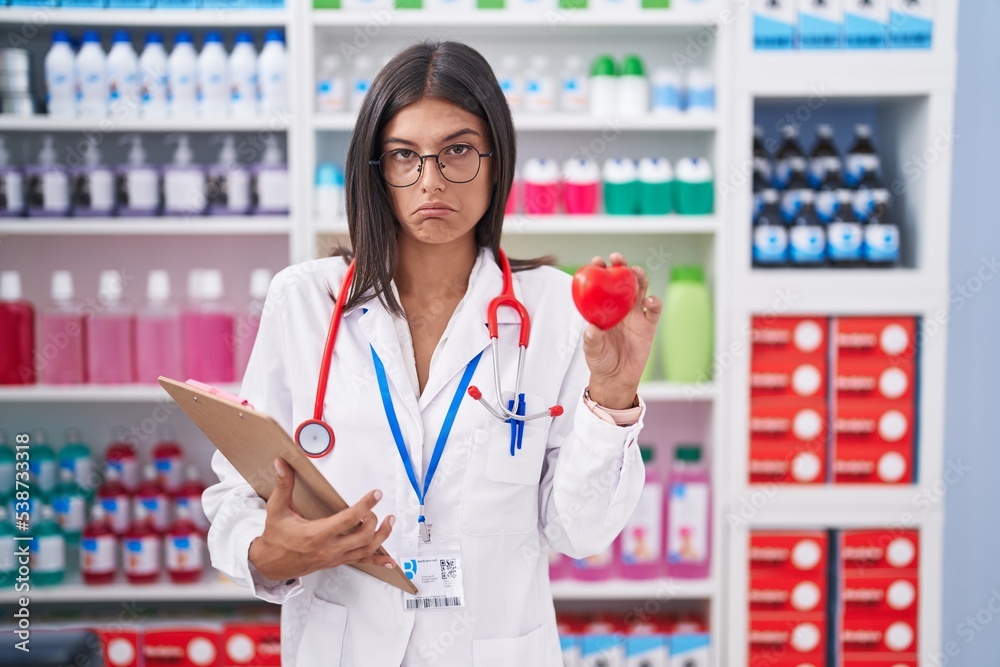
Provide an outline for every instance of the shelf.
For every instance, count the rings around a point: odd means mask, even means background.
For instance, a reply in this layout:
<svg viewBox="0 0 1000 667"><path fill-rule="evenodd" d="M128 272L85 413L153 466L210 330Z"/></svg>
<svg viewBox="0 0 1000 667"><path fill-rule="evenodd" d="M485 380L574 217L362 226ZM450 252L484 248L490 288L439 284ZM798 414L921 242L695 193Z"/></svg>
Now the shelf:
<svg viewBox="0 0 1000 667"><path fill-rule="evenodd" d="M789 51L781 52L755 52L740 63L741 75L735 77L737 87L760 97L813 97L820 106L825 96L844 97L856 97L919 96L938 91L949 92L953 90L956 59L929 51L857 51L846 50L839 52L824 51L818 52Z"/></svg>
<svg viewBox="0 0 1000 667"><path fill-rule="evenodd" d="M552 594L555 601L602 600L698 600L711 599L716 596L716 584L712 579L698 580L663 579L647 580L618 580L593 582L570 580L558 580L551 583Z"/></svg>
<svg viewBox="0 0 1000 667"><path fill-rule="evenodd" d="M661 402L680 402L713 401L718 397L715 383L677 383L661 381L652 381L640 385L639 393L646 402L654 401Z"/></svg>
<svg viewBox="0 0 1000 667"><path fill-rule="evenodd" d="M522 215L513 215L505 218L504 233L508 235L523 235L632 234L715 234L719 228L719 220L714 216L693 216L670 215L662 216L572 215L554 215L529 217ZM316 233L324 234L347 235L347 222L339 221L334 223L316 222Z"/></svg>
<svg viewBox="0 0 1000 667"><path fill-rule="evenodd" d="M0 7L0 24L22 23L31 25L90 26L157 27L162 26L195 27L227 27L281 26L287 24L289 15L287 9L232 9L224 8L195 10L167 9L140 10L130 9L64 9L45 7Z"/></svg>
<svg viewBox="0 0 1000 667"><path fill-rule="evenodd" d="M292 115L243 119L239 118L204 119L199 118L185 119L121 119L109 117L97 119L73 119L55 118L45 115L23 116L0 115L0 132L28 131L33 132L91 132L114 133L149 132L163 133L178 132L286 132L292 121Z"/></svg>
<svg viewBox="0 0 1000 667"><path fill-rule="evenodd" d="M535 114L522 113L514 115L514 124L517 131L544 131L548 132L585 131L601 131L606 129L612 131L685 132L711 132L716 130L719 124L717 113L685 113L670 115L656 115L650 114L638 117L606 117L594 116L587 113L549 113ZM340 113L316 114L313 118L314 127L321 131L351 131L355 125L356 114L344 112Z"/></svg>
<svg viewBox="0 0 1000 667"><path fill-rule="evenodd" d="M32 603L118 602L127 601L189 602L194 601L251 601L255 599L247 589L237 585L220 574L216 576L209 572L203 581L192 584L173 584L164 576L164 580L147 585L135 585L122 581L106 585L86 585L78 578L73 578L61 585L48 587L33 586L27 594L15 592L11 587L0 592L0 604L10 604L22 596L29 597Z"/></svg>
<svg viewBox="0 0 1000 667"><path fill-rule="evenodd" d="M922 495L928 499L942 498L933 488L922 491L920 485L904 485L889 487L880 487L876 485L819 485L812 488L786 485L765 485L747 486L741 498L737 493L731 507L724 511L723 518L730 529L745 526L760 528L802 529L821 527L853 528L876 527L915 527L943 512L943 502L917 502Z"/></svg>
<svg viewBox="0 0 1000 667"><path fill-rule="evenodd" d="M0 403L24 402L39 403L109 403L123 402L136 403L168 401L173 400L159 385L149 384L132 384L130 385L74 385L62 386L40 385L0 387ZM231 393L239 393L239 384L220 384L219 388Z"/></svg>
<svg viewBox="0 0 1000 667"><path fill-rule="evenodd" d="M56 235L61 236L84 235L283 235L289 233L292 225L289 216L210 216L187 217L159 216L144 218L113 217L99 218L36 218L0 219L0 235Z"/></svg>

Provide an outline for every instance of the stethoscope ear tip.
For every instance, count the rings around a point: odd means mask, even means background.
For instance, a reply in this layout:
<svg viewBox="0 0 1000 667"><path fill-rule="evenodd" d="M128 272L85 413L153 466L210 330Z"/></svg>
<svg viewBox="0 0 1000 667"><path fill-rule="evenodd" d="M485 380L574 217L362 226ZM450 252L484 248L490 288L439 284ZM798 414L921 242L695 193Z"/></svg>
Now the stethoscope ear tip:
<svg viewBox="0 0 1000 667"><path fill-rule="evenodd" d="M482 399L482 392L475 386L470 386L468 389L469 396L478 401Z"/></svg>

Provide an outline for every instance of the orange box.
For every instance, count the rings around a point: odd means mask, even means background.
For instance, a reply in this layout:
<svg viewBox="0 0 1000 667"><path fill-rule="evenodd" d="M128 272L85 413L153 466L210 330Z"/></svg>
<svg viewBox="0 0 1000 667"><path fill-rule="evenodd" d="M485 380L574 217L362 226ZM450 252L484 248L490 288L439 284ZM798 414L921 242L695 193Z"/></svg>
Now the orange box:
<svg viewBox="0 0 1000 667"><path fill-rule="evenodd" d="M884 529L882 530L861 530L841 531L838 538L840 570L845 575L862 571L887 569L896 571L905 570L916 572L919 567L919 531L910 530Z"/></svg>
<svg viewBox="0 0 1000 667"><path fill-rule="evenodd" d="M877 484L881 485L910 484L914 482L913 467L913 446L897 447L887 447L879 445L843 445L835 446L831 465L833 481L838 484Z"/></svg>
<svg viewBox="0 0 1000 667"><path fill-rule="evenodd" d="M781 484L823 484L827 478L827 447L825 442L791 444L785 443L768 443L754 444L750 445L749 478L750 484L776 483Z"/></svg>
<svg viewBox="0 0 1000 667"><path fill-rule="evenodd" d="M914 653L917 647L917 637L916 614L911 618L901 618L895 615L863 614L844 614L839 621L838 639L843 652L871 653Z"/></svg>
<svg viewBox="0 0 1000 667"><path fill-rule="evenodd" d="M851 358L867 358L900 360L904 359L915 360L916 352L916 317L840 317L834 319L832 338L836 360Z"/></svg>
<svg viewBox="0 0 1000 667"><path fill-rule="evenodd" d="M794 579L826 583L828 559L829 535L826 531L753 531L750 536L749 555L749 565L751 574L773 577L783 576Z"/></svg>
<svg viewBox="0 0 1000 667"><path fill-rule="evenodd" d="M751 332L752 350L754 357L758 355L806 356L826 359L828 355L829 317L783 317L757 316L752 319L752 328Z"/></svg>
<svg viewBox="0 0 1000 667"><path fill-rule="evenodd" d="M222 645L223 651L221 667L281 667L280 644L280 622L237 622L226 624L222 636Z"/></svg>
<svg viewBox="0 0 1000 667"><path fill-rule="evenodd" d="M866 570L859 572L852 569L841 573L839 600L844 614L881 614L906 618L914 618L918 608L919 577L916 571Z"/></svg>
<svg viewBox="0 0 1000 667"><path fill-rule="evenodd" d="M861 400L842 399L837 401L835 413L832 423L834 450L840 445L875 445L908 448L913 448L914 438L914 410L912 405L901 401Z"/></svg>
<svg viewBox="0 0 1000 667"><path fill-rule="evenodd" d="M219 625L207 624L163 625L150 625L145 630L143 640L144 667L220 667L222 663L221 639L222 629Z"/></svg>
<svg viewBox="0 0 1000 667"><path fill-rule="evenodd" d="M788 612L797 613L822 612L826 610L827 599L826 582L801 577L775 576L768 574L751 573L748 597L751 614L762 612Z"/></svg>
<svg viewBox="0 0 1000 667"><path fill-rule="evenodd" d="M915 391L915 373L912 361L904 359L897 364L880 359L850 357L836 361L833 382L833 387L838 399L874 399L890 401L906 401L912 404Z"/></svg>
<svg viewBox="0 0 1000 667"><path fill-rule="evenodd" d="M748 640L749 648L750 666L773 664L780 660L799 660L799 665L804 661L817 661L824 665L827 642L826 613L750 613Z"/></svg>
<svg viewBox="0 0 1000 667"><path fill-rule="evenodd" d="M825 398L828 392L828 364L826 359L808 357L786 354L766 356L755 352L752 358L750 380L752 397L776 397Z"/></svg>
<svg viewBox="0 0 1000 667"><path fill-rule="evenodd" d="M862 654L850 653L842 656L839 663L840 667L918 667L918 658L916 654L906 655L894 654L890 653L886 654Z"/></svg>

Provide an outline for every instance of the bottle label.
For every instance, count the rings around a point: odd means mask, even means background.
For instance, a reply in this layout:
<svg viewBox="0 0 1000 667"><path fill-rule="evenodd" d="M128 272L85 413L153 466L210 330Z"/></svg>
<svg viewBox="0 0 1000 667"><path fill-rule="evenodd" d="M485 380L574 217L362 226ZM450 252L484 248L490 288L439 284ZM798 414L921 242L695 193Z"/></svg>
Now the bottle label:
<svg viewBox="0 0 1000 667"><path fill-rule="evenodd" d="M346 93L344 84L342 80L338 78L331 78L320 81L317 87L317 106L319 111L325 113L345 111L346 106Z"/></svg>
<svg viewBox="0 0 1000 667"><path fill-rule="evenodd" d="M772 179L773 175L771 162L768 158L761 156L755 156L753 162L753 168L755 172L759 174L766 185L770 186L772 183Z"/></svg>
<svg viewBox="0 0 1000 667"><path fill-rule="evenodd" d="M660 562L662 555L663 493L662 484L647 482L642 490L638 504L622 533L621 552L622 562L629 565L655 563Z"/></svg>
<svg viewBox="0 0 1000 667"><path fill-rule="evenodd" d="M140 168L131 168L126 173L123 191L124 197L123 205L137 210L149 210L156 209L159 204L159 195L158 174L154 169Z"/></svg>
<svg viewBox="0 0 1000 667"><path fill-rule="evenodd" d="M93 461L88 457L77 457L79 458L65 459L60 464L60 468L68 470L72 472L76 483L83 489L89 489L93 488L95 482Z"/></svg>
<svg viewBox="0 0 1000 667"><path fill-rule="evenodd" d="M176 501L176 507L184 506L189 508L191 520L202 530L206 531L210 528L210 524L203 510L200 495L191 495L193 496L179 497Z"/></svg>
<svg viewBox="0 0 1000 667"><path fill-rule="evenodd" d="M784 227L773 225L761 225L754 230L753 259L760 263L783 263L787 260L788 242L788 233Z"/></svg>
<svg viewBox="0 0 1000 667"><path fill-rule="evenodd" d="M117 541L112 535L104 535L96 537L89 537L81 539L81 559L80 563L81 571L86 574L104 574L116 571L116 551Z"/></svg>
<svg viewBox="0 0 1000 667"><path fill-rule="evenodd" d="M687 104L689 109L714 109L715 105L715 88L706 88L702 89L689 89Z"/></svg>
<svg viewBox="0 0 1000 667"><path fill-rule="evenodd" d="M900 239L898 226L889 224L868 224L864 231L864 251L865 259L871 262L886 263L894 263L899 260L900 250Z"/></svg>
<svg viewBox="0 0 1000 667"><path fill-rule="evenodd" d="M862 253L863 235L860 223L850 222L832 222L828 228L828 254L831 259L839 261L860 261Z"/></svg>
<svg viewBox="0 0 1000 667"><path fill-rule="evenodd" d="M108 464L118 472L122 485L131 490L138 488L139 478L139 471L138 460L134 458L123 459L117 458L108 461Z"/></svg>
<svg viewBox="0 0 1000 667"><path fill-rule="evenodd" d="M880 160L878 156L872 154L865 153L861 154L852 154L847 157L845 173L844 172L845 179L850 186L856 187L863 177L865 173L871 173L878 174L880 171Z"/></svg>
<svg viewBox="0 0 1000 667"><path fill-rule="evenodd" d="M777 162L776 177L776 182L779 188L787 187L793 172L798 171L806 172L807 166L807 162L805 157L801 156L794 156L781 159Z"/></svg>
<svg viewBox="0 0 1000 667"><path fill-rule="evenodd" d="M62 572L65 568L65 543L62 535L49 535L38 537L31 541L29 546L31 569L36 572L43 573Z"/></svg>
<svg viewBox="0 0 1000 667"><path fill-rule="evenodd" d="M588 101L585 81L582 77L576 76L568 76L562 79L560 99L560 106L563 111L578 112L586 111L588 107Z"/></svg>
<svg viewBox="0 0 1000 667"><path fill-rule="evenodd" d="M101 505L105 511L115 533L122 534L128 530L129 520L128 496L120 496L122 497L102 498L100 501Z"/></svg>
<svg viewBox="0 0 1000 667"><path fill-rule="evenodd" d="M165 496L155 496L151 497L135 497L135 503L136 509L134 513L137 517L139 515L138 508L140 506L144 508L147 516L151 519L153 526L160 531L166 530L168 523L167 503Z"/></svg>
<svg viewBox="0 0 1000 667"><path fill-rule="evenodd" d="M204 543L201 537L195 534L180 536L169 536L166 545L166 567L169 572L184 572L201 571L204 567Z"/></svg>
<svg viewBox="0 0 1000 667"><path fill-rule="evenodd" d="M43 209L50 211L65 211L69 206L69 181L68 176L65 172L59 171L46 171L42 177L42 193Z"/></svg>
<svg viewBox="0 0 1000 667"><path fill-rule="evenodd" d="M0 496L6 497L11 496L15 486L15 463L13 461L0 463Z"/></svg>
<svg viewBox="0 0 1000 667"><path fill-rule="evenodd" d="M12 212L21 212L24 207L24 199L23 194L24 182L21 173L14 171L4 171L0 170L0 210Z"/></svg>
<svg viewBox="0 0 1000 667"><path fill-rule="evenodd" d="M96 211L111 211L114 207L114 175L110 170L100 169L77 175L74 184L74 197L77 205L85 209Z"/></svg>
<svg viewBox="0 0 1000 667"><path fill-rule="evenodd" d="M59 495L53 498L53 508L56 514L58 522L64 533L76 534L81 532L86 522L86 501L84 497L76 495Z"/></svg>
<svg viewBox="0 0 1000 667"><path fill-rule="evenodd" d="M839 173L842 169L842 162L840 158L836 156L824 156L811 159L809 175L811 184L818 188L826 178L829 173Z"/></svg>
<svg viewBox="0 0 1000 667"><path fill-rule="evenodd" d="M815 204L815 209L819 217L824 221L830 221L836 216L840 205L837 196L837 192L832 190L822 190L816 193Z"/></svg>
<svg viewBox="0 0 1000 667"><path fill-rule="evenodd" d="M607 549L597 554L581 559L573 559L573 564L576 569L585 570L599 569L607 567L611 565L613 558L613 547L609 546Z"/></svg>
<svg viewBox="0 0 1000 667"><path fill-rule="evenodd" d="M146 536L139 538L123 538L123 568L127 575L148 575L160 572L160 539L156 536Z"/></svg>
<svg viewBox="0 0 1000 667"><path fill-rule="evenodd" d="M790 222L794 220L798 214L801 207L801 190L795 189L791 190L786 190L781 197L781 210L786 220Z"/></svg>
<svg viewBox="0 0 1000 667"><path fill-rule="evenodd" d="M29 471L34 478L35 482L39 489L45 492L51 491L56 486L57 478L57 466L54 460L49 460L41 461L36 459L29 462Z"/></svg>
<svg viewBox="0 0 1000 667"><path fill-rule="evenodd" d="M668 508L669 518L668 522L669 530L667 538L667 559L670 564L698 564L706 562L708 554L709 486L703 482L677 482L672 485Z"/></svg>
<svg viewBox="0 0 1000 667"><path fill-rule="evenodd" d="M267 211L280 211L287 210L289 206L288 172L284 169L267 169L259 171L257 179L258 199L260 208Z"/></svg>
<svg viewBox="0 0 1000 667"><path fill-rule="evenodd" d="M548 112L553 110L554 103L552 87L550 80L544 77L529 78L525 84L525 97L524 101L526 110L534 112Z"/></svg>
<svg viewBox="0 0 1000 667"><path fill-rule="evenodd" d="M154 463L159 481L166 491L173 491L179 489L183 481L181 462L180 457L167 457L157 458ZM229 184L232 185L232 179ZM240 172L244 174L247 172Z"/></svg>
<svg viewBox="0 0 1000 667"><path fill-rule="evenodd" d="M826 249L826 241L823 227L815 225L802 225L793 227L790 239L790 257L793 263L806 264L819 263L823 261Z"/></svg>
<svg viewBox="0 0 1000 667"><path fill-rule="evenodd" d="M199 212L203 210L206 203L205 190L206 180L203 172L195 169L179 169L177 170L168 170L164 176L164 200L166 209L175 212Z"/></svg>
<svg viewBox="0 0 1000 667"><path fill-rule="evenodd" d="M502 77L499 81L500 88L504 94L511 109L515 110L520 108L522 101L522 92L516 78L510 77Z"/></svg>

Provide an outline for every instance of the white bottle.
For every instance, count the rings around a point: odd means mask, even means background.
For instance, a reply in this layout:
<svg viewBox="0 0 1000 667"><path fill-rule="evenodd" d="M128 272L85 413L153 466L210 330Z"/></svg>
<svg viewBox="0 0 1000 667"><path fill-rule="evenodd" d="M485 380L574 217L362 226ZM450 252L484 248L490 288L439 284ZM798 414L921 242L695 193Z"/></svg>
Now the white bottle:
<svg viewBox="0 0 1000 667"><path fill-rule="evenodd" d="M75 65L78 114L82 118L103 118L107 113L108 89L106 75L106 57L100 42L100 36L98 32L93 30L86 30L83 36L83 44L76 58Z"/></svg>
<svg viewBox="0 0 1000 667"><path fill-rule="evenodd" d="M552 112L555 108L556 99L555 80L550 70L548 57L538 54L531 58L530 64L525 76L524 99L524 107L527 112L536 113L543 113Z"/></svg>
<svg viewBox="0 0 1000 667"><path fill-rule="evenodd" d="M502 58L497 78L500 86L507 100L509 108L514 112L519 111L523 108L524 98L524 80L519 68L519 63L517 57L512 55L506 55Z"/></svg>
<svg viewBox="0 0 1000 667"><path fill-rule="evenodd" d="M601 117L613 116L617 109L618 82L619 78L617 65L611 56L603 54L597 56L593 62L588 83L588 97L590 114Z"/></svg>
<svg viewBox="0 0 1000 667"><path fill-rule="evenodd" d="M230 100L230 110L233 117L240 118L255 118L258 114L258 97L257 60L258 56L254 44L252 34L244 31L237 34L235 44L228 61L228 79L231 93Z"/></svg>
<svg viewBox="0 0 1000 667"><path fill-rule="evenodd" d="M70 211L70 182L68 170L57 162L57 156L52 136L44 136L43 145L36 165L29 165L26 169L26 186L28 205L29 215L68 215Z"/></svg>
<svg viewBox="0 0 1000 667"><path fill-rule="evenodd" d="M201 215L205 210L207 203L205 194L206 190L206 173L202 167L193 164L193 156L188 136L184 134L165 136L165 142L176 142L177 146L172 163L163 167L164 213L170 215Z"/></svg>
<svg viewBox="0 0 1000 667"><path fill-rule="evenodd" d="M360 107L369 88L373 77L373 60L368 56L364 55L360 55L355 58L353 70L351 75L350 96L351 111L357 111Z"/></svg>
<svg viewBox="0 0 1000 667"><path fill-rule="evenodd" d="M206 35L204 45L197 59L198 101L199 117L219 119L227 117L230 93L229 84L227 78L228 58L222 42L222 34L217 31L209 31Z"/></svg>
<svg viewBox="0 0 1000 667"><path fill-rule="evenodd" d="M10 165L10 157L4 136L0 135L0 217L17 217L23 214L25 205L24 194L24 175L21 169Z"/></svg>
<svg viewBox="0 0 1000 667"><path fill-rule="evenodd" d="M66 118L76 117L77 111L75 69L75 56L70 41L69 35L66 31L58 30L53 33L52 45L44 60L46 91L46 101L49 115L53 117Z"/></svg>
<svg viewBox="0 0 1000 667"><path fill-rule="evenodd" d="M86 142L84 152L84 164L72 170L72 188L73 210L75 216L111 216L115 211L115 176L112 168L101 164L101 153L95 142Z"/></svg>
<svg viewBox="0 0 1000 667"><path fill-rule="evenodd" d="M715 98L715 83L711 71L705 68L692 68L687 74L687 112L705 113L714 111L716 103Z"/></svg>
<svg viewBox="0 0 1000 667"><path fill-rule="evenodd" d="M347 104L346 85L340 63L340 58L335 55L328 55L323 58L317 79L316 108L319 113L333 113L345 111Z"/></svg>
<svg viewBox="0 0 1000 667"><path fill-rule="evenodd" d="M322 163L317 166L314 195L315 199L314 207L318 219L327 222L337 221L343 218L343 204L344 174L338 166L332 163Z"/></svg>
<svg viewBox="0 0 1000 667"><path fill-rule="evenodd" d="M282 115L288 112L287 58L283 34L280 29L269 29L266 34L264 46L257 60L257 73L259 94L260 112L266 115L278 114Z"/></svg>
<svg viewBox="0 0 1000 667"><path fill-rule="evenodd" d="M587 84L587 77L580 57L576 55L568 55L565 60L564 66L560 74L559 107L561 111L574 113L587 111L588 107Z"/></svg>
<svg viewBox="0 0 1000 667"><path fill-rule="evenodd" d="M261 162L257 167L256 188L257 201L256 212L263 214L287 214L289 210L289 186L287 165L284 160L275 135L271 133L266 140L266 147Z"/></svg>
<svg viewBox="0 0 1000 667"><path fill-rule="evenodd" d="M119 143L130 141L132 145L126 163L118 168L117 178L119 198L118 215L123 216L151 216L159 214L160 202L160 188L159 171L156 167L146 164L146 156L141 137L137 134L121 136Z"/></svg>
<svg viewBox="0 0 1000 667"><path fill-rule="evenodd" d="M251 273L250 286L250 303L244 315L237 318L234 324L234 329L236 346L235 359L235 372L237 378L242 378L246 371L258 331L267 293L273 274L269 268L257 268Z"/></svg>
<svg viewBox="0 0 1000 667"><path fill-rule="evenodd" d="M193 46L191 34L182 30L176 34L174 47L168 58L168 100L169 116L176 118L194 118L197 114L197 55Z"/></svg>
<svg viewBox="0 0 1000 667"><path fill-rule="evenodd" d="M682 88L680 74L676 68L667 66L660 66L654 70L651 83L652 89L652 110L654 114L663 115L679 114L683 109Z"/></svg>
<svg viewBox="0 0 1000 667"><path fill-rule="evenodd" d="M144 118L166 118L168 114L168 57L163 44L162 34L155 32L148 32L146 38L146 43L138 61L139 71L140 100L139 115Z"/></svg>
<svg viewBox="0 0 1000 667"><path fill-rule="evenodd" d="M623 59L622 73L618 83L617 108L618 116L629 117L643 116L649 113L650 104L649 99L649 82L646 76L642 60L637 55L626 55Z"/></svg>
<svg viewBox="0 0 1000 667"><path fill-rule="evenodd" d="M213 144L221 141L223 145L217 162L209 167L207 193L210 215L237 215L249 213L251 208L251 174L249 168L238 161L234 135L227 134L213 137Z"/></svg>
<svg viewBox="0 0 1000 667"><path fill-rule="evenodd" d="M138 116L139 96L139 80L138 57L132 45L130 33L125 30L119 30L114 33L112 47L108 54L106 68L109 90L109 108L113 116L117 119L134 118Z"/></svg>

